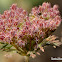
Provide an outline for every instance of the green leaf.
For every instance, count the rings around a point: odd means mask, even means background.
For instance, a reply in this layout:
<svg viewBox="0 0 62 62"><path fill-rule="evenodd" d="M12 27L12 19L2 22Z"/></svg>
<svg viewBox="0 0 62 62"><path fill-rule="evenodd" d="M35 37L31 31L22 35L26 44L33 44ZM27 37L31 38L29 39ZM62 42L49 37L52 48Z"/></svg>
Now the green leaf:
<svg viewBox="0 0 62 62"><path fill-rule="evenodd" d="M4 45L0 46L0 49L6 48L5 47L9 44L2 44Z"/></svg>

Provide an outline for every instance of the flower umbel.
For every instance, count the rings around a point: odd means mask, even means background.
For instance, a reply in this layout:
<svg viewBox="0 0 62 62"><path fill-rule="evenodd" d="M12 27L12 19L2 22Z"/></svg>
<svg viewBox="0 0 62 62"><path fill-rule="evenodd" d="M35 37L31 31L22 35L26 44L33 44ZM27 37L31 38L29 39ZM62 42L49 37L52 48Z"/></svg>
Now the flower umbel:
<svg viewBox="0 0 62 62"><path fill-rule="evenodd" d="M13 4L10 8L9 10L4 11L4 13L2 14L0 14L0 43L5 45L0 49L3 49L5 51L7 49L9 49L9 51L12 50L14 50L18 53L22 55L26 55L34 58L36 56L35 53L37 52L38 55L40 55L40 53L38 53L38 50L42 50L44 53L44 47L47 43L51 44L55 44L53 45L57 46L61 45L61 42L54 40L57 38L54 36L50 36L51 34L52 33L58 28L61 22L61 19L60 14L58 8L57 4L56 6L55 4L52 8L50 3L45 3L45 1L42 5L41 7L41 5L38 7L34 7L29 15L28 17L28 13L24 10L22 8L18 8L16 4ZM14 48L16 49L12 49L12 46L16 47ZM9 48L6 46L10 45Z"/></svg>

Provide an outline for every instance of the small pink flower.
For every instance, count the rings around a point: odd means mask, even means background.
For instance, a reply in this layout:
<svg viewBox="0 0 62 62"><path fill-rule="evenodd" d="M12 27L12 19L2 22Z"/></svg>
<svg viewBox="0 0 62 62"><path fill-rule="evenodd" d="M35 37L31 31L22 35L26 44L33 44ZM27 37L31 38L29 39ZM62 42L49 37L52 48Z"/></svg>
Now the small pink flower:
<svg viewBox="0 0 62 62"><path fill-rule="evenodd" d="M40 47L40 49L43 53L44 51L43 47Z"/></svg>
<svg viewBox="0 0 62 62"><path fill-rule="evenodd" d="M41 53L37 52L38 55L41 55L39 54Z"/></svg>

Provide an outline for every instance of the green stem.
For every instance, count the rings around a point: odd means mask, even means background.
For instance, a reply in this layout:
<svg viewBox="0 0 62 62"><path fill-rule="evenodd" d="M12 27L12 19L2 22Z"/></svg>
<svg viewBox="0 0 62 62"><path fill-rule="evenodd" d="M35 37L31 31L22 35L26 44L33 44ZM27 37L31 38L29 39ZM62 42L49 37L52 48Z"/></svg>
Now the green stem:
<svg viewBox="0 0 62 62"><path fill-rule="evenodd" d="M25 62L29 62L29 57L28 56L24 56L25 58Z"/></svg>

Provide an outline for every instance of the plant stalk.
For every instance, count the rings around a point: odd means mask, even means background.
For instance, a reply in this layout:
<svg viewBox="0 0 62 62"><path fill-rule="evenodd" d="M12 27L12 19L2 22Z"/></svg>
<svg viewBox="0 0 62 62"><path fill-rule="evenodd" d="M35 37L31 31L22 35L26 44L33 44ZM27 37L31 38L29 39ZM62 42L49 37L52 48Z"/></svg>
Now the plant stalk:
<svg viewBox="0 0 62 62"><path fill-rule="evenodd" d="M28 56L24 56L25 58L25 62L29 62L29 57Z"/></svg>

